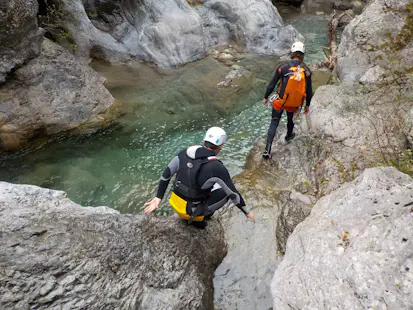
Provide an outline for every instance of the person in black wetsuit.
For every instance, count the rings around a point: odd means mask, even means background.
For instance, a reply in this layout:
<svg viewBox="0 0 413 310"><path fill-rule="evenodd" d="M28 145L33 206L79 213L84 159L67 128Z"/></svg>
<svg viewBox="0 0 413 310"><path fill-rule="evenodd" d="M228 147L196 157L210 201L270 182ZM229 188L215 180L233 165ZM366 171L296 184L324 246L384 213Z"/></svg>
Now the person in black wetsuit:
<svg viewBox="0 0 413 310"><path fill-rule="evenodd" d="M304 110L304 114L308 114L312 95L312 84L311 71L306 64L303 64L305 48L303 42L295 42L291 48L291 62L280 64L276 69L273 77L267 87L263 101L264 105L268 105L268 98L274 90L279 80L280 84L275 97L271 97L270 102L273 105L271 122L268 131L266 145L262 156L265 158L269 158L271 153L271 148L276 132L278 126L284 110L287 112L287 134L284 140L289 141L295 138L295 133L293 132L294 126L293 118L295 113L300 109L304 99L305 99L306 103ZM290 106L289 97L291 90L288 86L289 84L289 78L292 73L290 69L300 67L304 72L303 84L305 82L305 88L303 91L303 95L299 104ZM296 89L292 89L292 91L296 91Z"/></svg>
<svg viewBox="0 0 413 310"><path fill-rule="evenodd" d="M188 222L193 224L198 227L202 228L206 227L205 217L210 217L216 211L223 206L230 200L250 219L255 222L254 213L246 211L244 199L235 187L227 170L221 161L216 158L217 155L226 141L226 134L224 130L218 127L212 127L207 132L203 140L204 146L196 145L180 152L169 164L163 173L159 183L157 193L155 198L145 204L144 213L149 214L158 208L160 203L163 198L170 180L175 173L177 175L170 201L172 206L182 218L188 219ZM183 210L179 210L179 202L184 202Z"/></svg>

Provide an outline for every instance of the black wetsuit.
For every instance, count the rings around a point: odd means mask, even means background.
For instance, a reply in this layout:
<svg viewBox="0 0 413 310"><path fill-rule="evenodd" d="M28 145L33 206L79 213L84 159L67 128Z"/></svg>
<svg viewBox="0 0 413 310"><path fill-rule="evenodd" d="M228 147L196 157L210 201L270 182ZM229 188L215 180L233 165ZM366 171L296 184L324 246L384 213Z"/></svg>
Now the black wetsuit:
<svg viewBox="0 0 413 310"><path fill-rule="evenodd" d="M306 75L306 106L310 106L311 99L313 94L312 91L312 87L311 70L303 63L299 60L292 60L288 63L283 63L279 65L276 69L273 77L267 87L264 98L267 99L275 89L277 83L281 80L280 87L278 91L278 95L282 98L284 97L284 93L287 85L288 79L287 73L291 65L296 66L300 65L305 69ZM283 113L283 109L277 110L276 111L273 107L272 112L272 117L270 125L268 130L266 146L266 150L269 154L271 151L271 146L274 139L279 122ZM294 111L287 111L287 134L286 138L293 136L293 131L294 125L293 121Z"/></svg>
<svg viewBox="0 0 413 310"><path fill-rule="evenodd" d="M200 167L197 179L197 187L210 191L203 203L208 207L204 209L204 215L209 216L224 205L230 198L235 204L244 214L248 213L245 207L245 203L241 195L237 190L231 179L228 171L222 163L218 160L211 160ZM178 172L179 166L179 157L190 152L190 158L195 159L215 157L215 153L212 151L200 146L193 146L181 152L173 159L165 170L160 180L156 197L162 199L164 196L168 185L172 176ZM218 186L214 184L220 184Z"/></svg>

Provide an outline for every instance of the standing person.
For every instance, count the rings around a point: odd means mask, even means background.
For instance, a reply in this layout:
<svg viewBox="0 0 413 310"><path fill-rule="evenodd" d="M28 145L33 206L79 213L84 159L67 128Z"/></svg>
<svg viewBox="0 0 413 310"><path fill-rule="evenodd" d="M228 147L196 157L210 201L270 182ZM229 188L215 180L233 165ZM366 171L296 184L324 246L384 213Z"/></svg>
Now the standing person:
<svg viewBox="0 0 413 310"><path fill-rule="evenodd" d="M307 65L303 63L305 50L303 42L295 42L291 48L291 60L287 63L282 63L276 68L275 73L266 90L263 102L267 106L269 95L273 92L278 81L280 82L277 93L272 96L270 100L273 106L271 122L268 131L266 145L263 154L263 158L269 158L271 153L271 148L276 132L278 126L284 110L286 110L288 122L287 125L287 134L284 139L287 141L294 139L295 135L293 131L294 126L293 119L294 113L299 111L306 99L306 105L304 110L304 114L308 114L312 95L312 87L311 72Z"/></svg>
<svg viewBox="0 0 413 310"><path fill-rule="evenodd" d="M198 145L192 146L187 149L180 152L169 164L163 173L160 180L157 193L155 198L145 204L144 213L149 214L158 208L172 176L176 173L176 177L172 194L169 201L172 207L178 215L199 228L205 228L207 224L204 217L210 217L213 213L224 205L230 199L248 218L255 222L254 216L252 212L248 212L245 207L245 202L233 183L227 170L223 163L216 158L227 139L225 131L218 127L212 127L207 131L203 140L203 146Z"/></svg>

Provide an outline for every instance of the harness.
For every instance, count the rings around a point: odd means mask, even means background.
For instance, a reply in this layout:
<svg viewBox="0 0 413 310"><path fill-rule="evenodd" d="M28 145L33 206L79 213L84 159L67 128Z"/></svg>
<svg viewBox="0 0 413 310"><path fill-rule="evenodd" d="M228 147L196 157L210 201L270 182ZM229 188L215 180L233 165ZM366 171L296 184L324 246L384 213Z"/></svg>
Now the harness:
<svg viewBox="0 0 413 310"><path fill-rule="evenodd" d="M199 171L202 166L214 160L218 160L215 156L205 157L207 158L192 159L184 152L178 154L180 163L172 194L170 201L171 205L180 217L187 219L190 224L193 220L198 221L203 221L203 215L206 201L210 193L210 189L201 189L197 182Z"/></svg>

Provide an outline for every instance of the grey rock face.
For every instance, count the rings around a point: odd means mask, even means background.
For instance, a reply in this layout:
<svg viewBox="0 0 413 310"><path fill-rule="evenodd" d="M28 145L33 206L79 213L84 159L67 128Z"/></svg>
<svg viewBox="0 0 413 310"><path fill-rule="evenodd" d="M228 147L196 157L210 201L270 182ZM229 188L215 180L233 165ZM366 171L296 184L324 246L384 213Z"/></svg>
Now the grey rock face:
<svg viewBox="0 0 413 310"><path fill-rule="evenodd" d="M228 209L220 215L229 247L228 254L216 271L214 280L215 294L215 305L220 309L270 309L272 304L270 289L271 278L282 258L281 253L285 252L287 240L295 227L309 215L313 206L318 198L340 187L342 183L353 179L369 164L368 160L362 159L361 152L339 144L330 144L314 137L302 136L289 143L277 141L273 147L272 160L262 160L260 153L265 145L260 144L250 152L244 171L236 177L236 184L257 220L256 224L246 222L245 217L235 208ZM280 125L279 134L283 140L286 130ZM354 164L354 157L359 161Z"/></svg>
<svg viewBox="0 0 413 310"><path fill-rule="evenodd" d="M86 65L79 62L63 48L46 39L42 43L41 55L31 61L26 65L15 72L13 78L4 86L0 90L0 139L1 143L0 149L18 149L26 142L37 135L46 136L79 128L88 129L95 129L104 125L109 118L108 109L114 103L114 99L103 85L104 79Z"/></svg>
<svg viewBox="0 0 413 310"><path fill-rule="evenodd" d="M270 1L262 0L209 0L202 6L197 6L196 8L203 20L203 28L206 35L206 45L209 46L230 41L239 41L244 43L249 50L259 53L268 54L283 54L287 52L294 40L303 40L303 37L291 26L284 26L283 21L276 8L272 5Z"/></svg>
<svg viewBox="0 0 413 310"><path fill-rule="evenodd" d="M253 223L246 220L245 216L235 207L221 209L220 217L225 233L225 238L228 244L228 253L215 272L214 279L215 309L241 309L245 310L268 309L272 307L272 300L270 288L271 278L282 257L277 258L276 237L275 231L279 212L277 207L278 201L278 193L274 192L274 179L272 174L264 172L260 169L246 169L236 177L236 185L242 194L248 205L248 208L254 212L257 222ZM251 157L247 163L251 163Z"/></svg>
<svg viewBox="0 0 413 310"><path fill-rule="evenodd" d="M379 66L375 66L375 67L368 69L366 73L360 78L359 82L362 84L373 84L383 82L384 78L385 70L383 69Z"/></svg>
<svg viewBox="0 0 413 310"><path fill-rule="evenodd" d="M276 234L277 250L282 253L285 253L287 241L289 237L292 233L296 226L300 223L310 214L314 199L313 200L308 196L302 194L298 192L293 191L291 192L285 192L281 194L280 199L283 203L281 203L280 208L280 213L277 219Z"/></svg>
<svg viewBox="0 0 413 310"><path fill-rule="evenodd" d="M304 0L301 6L301 13L308 13L313 12L311 13L320 12L331 13L333 9L344 11L350 9L359 14L365 5L366 1L362 0ZM285 2L290 2L288 0ZM291 2L295 2L294 0Z"/></svg>
<svg viewBox="0 0 413 310"><path fill-rule="evenodd" d="M387 70L391 62L392 67L401 70L412 67L413 63L413 58L406 58L405 55L412 53L413 46L409 46L400 51L394 52L385 52L379 47L386 42L386 34L394 36L400 31L405 22L406 14L402 9L409 2L408 0L396 1L376 0L369 3L364 9L362 14L354 18L344 30L338 50L337 67L336 67L340 81L346 85L352 85L358 82L361 77L371 68L377 65L381 66Z"/></svg>
<svg viewBox="0 0 413 310"><path fill-rule="evenodd" d="M413 260L413 188L413 179L393 168L374 168L367 170L357 179L318 201L308 218L298 226L288 240L286 254L282 262L276 270L271 287L274 300L274 309L365 309L369 308L410 309L413 303Z"/></svg>
<svg viewBox="0 0 413 310"><path fill-rule="evenodd" d="M0 35L0 83L4 82L8 73L15 68L20 66L30 59L33 58L39 54L42 35L42 33L37 26L36 17L38 6L37 0L7 0L0 3Z"/></svg>
<svg viewBox="0 0 413 310"><path fill-rule="evenodd" d="M211 221L206 230L198 230L172 218L147 217L142 215L121 215L110 208L84 208L67 199L65 193L26 185L15 185L0 182L0 308L5 309L72 309L76 308L93 309L212 309L213 303L212 272L225 255L226 249L222 228L217 222Z"/></svg>
<svg viewBox="0 0 413 310"><path fill-rule="evenodd" d="M113 62L126 60L134 58L154 63L164 67L175 66L200 59L208 54L208 48L213 45L233 41L241 42L249 49L255 52L277 54L285 53L293 41L302 38L292 26L285 27L275 7L267 0L210 0L191 7L186 0L171 0L165 1L143 0L110 1L76 0L64 0L57 3L64 17L59 24L70 32L78 47L76 53L80 56L89 57L89 55L102 58Z"/></svg>
<svg viewBox="0 0 413 310"><path fill-rule="evenodd" d="M328 85L319 88L312 99L311 112L301 126L301 130L336 143L339 142L347 146L365 150L370 149L369 156L374 156L375 152L384 155L405 149L406 144L405 138L400 135L403 125L403 116L398 113L410 104L400 97L401 88L397 87L375 88L350 88L340 85Z"/></svg>

